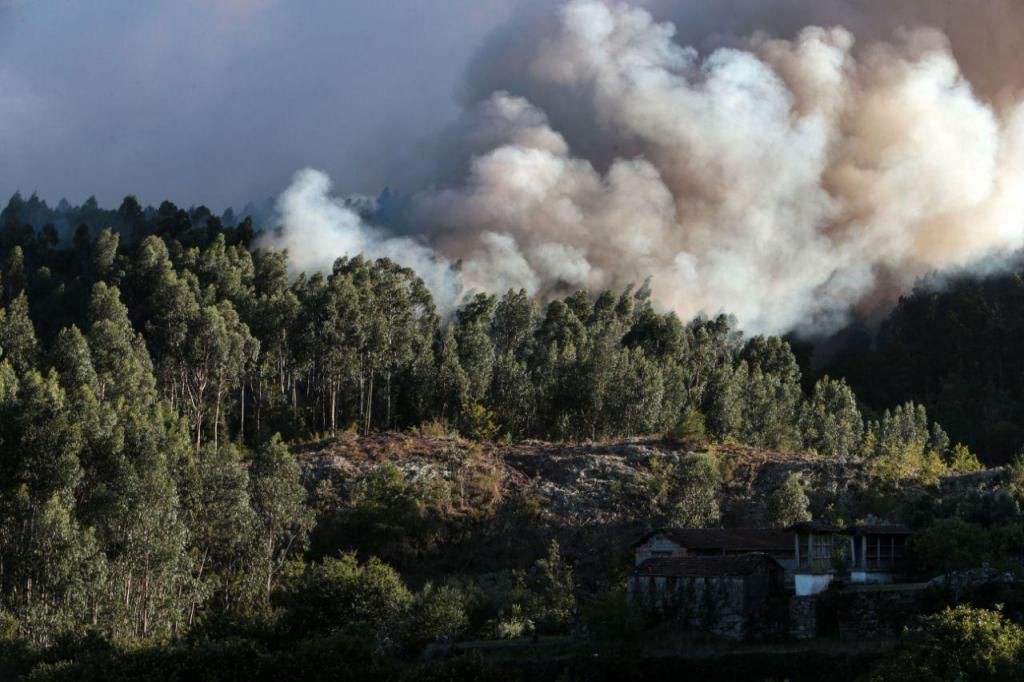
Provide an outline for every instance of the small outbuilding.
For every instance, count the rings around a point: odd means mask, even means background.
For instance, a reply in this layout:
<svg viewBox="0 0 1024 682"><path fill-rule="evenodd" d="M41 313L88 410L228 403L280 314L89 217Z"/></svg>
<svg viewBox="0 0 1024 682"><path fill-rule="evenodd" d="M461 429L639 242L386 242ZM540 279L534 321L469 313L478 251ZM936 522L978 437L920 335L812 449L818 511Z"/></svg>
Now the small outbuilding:
<svg viewBox="0 0 1024 682"><path fill-rule="evenodd" d="M893 524L883 525L855 525L849 529L851 562L850 581L855 584L891 584L907 573L907 544L912 531L905 526Z"/></svg>
<svg viewBox="0 0 1024 682"><path fill-rule="evenodd" d="M785 594L783 567L766 553L754 553L720 556L684 556L646 559L636 567L629 584L629 591L636 602L651 608L673 611L685 625L729 639L740 640L750 638L754 630L768 619L773 600Z"/></svg>
<svg viewBox="0 0 1024 682"><path fill-rule="evenodd" d="M632 544L636 566L651 558L667 558L689 556L726 556L760 552L770 556L788 569L794 567L794 550L791 536L786 532L768 529L739 528L735 529L715 528L661 528L649 532Z"/></svg>
<svg viewBox="0 0 1024 682"><path fill-rule="evenodd" d="M807 521L794 524L786 529L792 536L796 565L794 572L795 594L799 597L815 595L827 589L834 579L837 570L835 549L837 536L843 532L841 528L822 522Z"/></svg>

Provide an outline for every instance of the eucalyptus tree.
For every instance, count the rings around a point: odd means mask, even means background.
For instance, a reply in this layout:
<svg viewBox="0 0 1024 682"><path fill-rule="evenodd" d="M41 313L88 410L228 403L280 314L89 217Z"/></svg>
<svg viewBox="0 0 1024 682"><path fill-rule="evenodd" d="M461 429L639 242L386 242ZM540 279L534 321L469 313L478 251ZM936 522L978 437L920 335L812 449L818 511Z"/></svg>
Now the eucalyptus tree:
<svg viewBox="0 0 1024 682"><path fill-rule="evenodd" d="M28 298L23 290L10 302L6 309L0 307L0 348L16 372L23 373L36 366L39 347L30 313Z"/></svg>
<svg viewBox="0 0 1024 682"><path fill-rule="evenodd" d="M69 407L55 371L44 375L33 369L16 377L2 370L4 390L0 391L0 421L5 425L0 442L0 604L19 619L24 633L37 644L46 643L53 634L67 630L90 617L90 594L103 570L102 557L98 554L94 536L76 518L76 498L83 475L79 458L83 442L81 429Z"/></svg>
<svg viewBox="0 0 1024 682"><path fill-rule="evenodd" d="M90 310L92 320L87 340L98 389L94 401L84 400L96 413L95 419L88 419L88 411L78 415L82 423L93 426L86 433L87 468L95 483L88 513L107 561L108 571L103 590L103 616L115 631L123 634L147 636L158 632L169 633L182 624L185 613L180 596L192 585L185 548L187 532L181 519L176 468L190 457L190 448L183 438L184 424L168 405L159 403L149 357L141 337L135 333L116 289L101 282L95 285Z"/></svg>
<svg viewBox="0 0 1024 682"><path fill-rule="evenodd" d="M250 468L249 491L252 505L255 512L258 534L261 539L260 564L257 568L265 593L269 596L280 573L288 559L305 548L315 519L313 512L306 504L307 492L301 481L299 466L279 436L275 435L256 455Z"/></svg>
<svg viewBox="0 0 1024 682"><path fill-rule="evenodd" d="M823 455L835 456L840 455L853 455L860 452L864 429L864 421L857 404L856 398L849 386L842 380L834 380L826 376L817 382L811 395L801 408L800 424L805 446Z"/></svg>
<svg viewBox="0 0 1024 682"><path fill-rule="evenodd" d="M242 465L240 453L231 443L217 448L210 448L187 470L183 492L183 513L189 532L189 545L195 588L191 591L187 622L192 623L197 611L210 602L221 611L239 610L262 603L265 597L258 570L260 566L259 553L258 520L250 500L248 471Z"/></svg>
<svg viewBox="0 0 1024 682"><path fill-rule="evenodd" d="M493 342L496 356L510 353L518 360L522 361L530 356L532 349L532 339L538 313L536 301L523 289L515 290L510 289L496 303L491 320L490 334Z"/></svg>
<svg viewBox="0 0 1024 682"><path fill-rule="evenodd" d="M438 415L444 424L452 423L468 403L469 389L469 381L459 360L458 347L453 327L450 323L439 335L435 345L436 367L437 367L434 384L434 404Z"/></svg>
<svg viewBox="0 0 1024 682"><path fill-rule="evenodd" d="M460 362L468 381L468 400L478 403L484 400L491 383L495 358L495 347L489 332L490 331L497 302L493 296L479 293L464 303L456 312L456 321L455 334Z"/></svg>
<svg viewBox="0 0 1024 682"><path fill-rule="evenodd" d="M438 320L431 296L424 283L411 269L400 266L387 259L380 259L371 263L360 257L350 259L341 259L335 264L334 273L350 277L358 293L361 316L360 346L358 352L358 370L363 431L368 433L374 423L375 391L378 380L383 381L384 428L393 428L394 378L415 365L417 360L430 355Z"/></svg>
<svg viewBox="0 0 1024 682"><path fill-rule="evenodd" d="M746 363L742 362L734 368L731 364L725 364L719 367L713 372L705 389L702 410L706 417L707 428L714 437L720 440L737 438L742 434L744 415L744 394L749 378L749 372Z"/></svg>

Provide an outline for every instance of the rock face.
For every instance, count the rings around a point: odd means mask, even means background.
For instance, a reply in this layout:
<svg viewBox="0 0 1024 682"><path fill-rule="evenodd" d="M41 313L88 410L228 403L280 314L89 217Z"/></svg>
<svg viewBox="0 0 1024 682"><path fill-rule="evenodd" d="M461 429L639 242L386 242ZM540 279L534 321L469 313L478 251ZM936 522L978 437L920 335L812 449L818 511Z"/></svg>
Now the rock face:
<svg viewBox="0 0 1024 682"><path fill-rule="evenodd" d="M384 433L365 436L346 435L295 449L309 489L316 492L320 508L344 509L363 478L384 464L397 468L408 483L445 491L443 502L429 512L441 523L458 527L438 535L441 546L432 556L416 555L415 569L438 561L437 570L461 567L477 571L529 565L554 537L575 563L581 578L591 574L597 581L630 564L629 544L655 524L647 492L653 463L672 464L690 454L659 438L638 438L606 443L557 444L533 441L510 444L479 444L452 436ZM877 506L877 495L866 464L856 458L825 458L809 453L780 453L733 445L712 447L724 484L720 495L721 524L725 527L765 528L771 525L768 504L771 493L795 473L804 481L815 518L856 520ZM936 501L948 496L973 495L995 499L999 489L999 471L948 478L937 490L919 491ZM324 551L367 548L341 545L323 546Z"/></svg>
<svg viewBox="0 0 1024 682"><path fill-rule="evenodd" d="M529 441L506 446L480 445L452 437L427 437L398 434L377 434L364 437L344 437L307 446L299 451L305 478L312 489L319 481L353 479L386 462L396 465L411 480L436 477L454 481L467 459L483 453L500 472L501 483L509 492L518 487L531 486L543 499L543 514L566 525L615 523L633 519L621 503L623 488L640 482L650 471L653 459L674 464L688 454L656 439L637 439L601 444L557 444ZM739 448L722 449L717 453L727 474L723 495L723 512L738 525L762 526L767 507L764 493L781 484L792 471L814 470L814 479L823 479L830 487L839 487L845 464L832 462L828 464L808 458Z"/></svg>
<svg viewBox="0 0 1024 682"><path fill-rule="evenodd" d="M811 639L817 636L817 617L818 599L814 596L794 596L789 599L789 634L792 639L803 640Z"/></svg>
<svg viewBox="0 0 1024 682"><path fill-rule="evenodd" d="M418 436L403 434L375 434L368 436L347 436L308 445L297 450L307 483L313 489L319 481L353 479L388 461L398 467L409 480L438 478L455 481L470 461L485 461L493 468L505 496L527 486L540 499L542 514L552 521L571 526L643 521L622 501L624 488L642 481L650 472L654 459L673 464L689 454L662 440L638 438L607 443L558 444L530 441L509 445L478 444L453 437ZM806 485L813 511L825 511L843 518L855 518L870 484L865 464L857 458L825 458L806 453L781 453L734 445L713 447L723 479L721 506L724 527L769 527L768 498L792 474L798 474ZM985 493L997 488L1002 472L997 470L952 477L943 480L940 494Z"/></svg>
<svg viewBox="0 0 1024 682"><path fill-rule="evenodd" d="M915 616L921 612L922 600L925 594L925 585L899 585L897 586L872 587L850 590L837 596L836 605L839 634L842 639L853 641L890 638L898 635L904 627L911 624Z"/></svg>

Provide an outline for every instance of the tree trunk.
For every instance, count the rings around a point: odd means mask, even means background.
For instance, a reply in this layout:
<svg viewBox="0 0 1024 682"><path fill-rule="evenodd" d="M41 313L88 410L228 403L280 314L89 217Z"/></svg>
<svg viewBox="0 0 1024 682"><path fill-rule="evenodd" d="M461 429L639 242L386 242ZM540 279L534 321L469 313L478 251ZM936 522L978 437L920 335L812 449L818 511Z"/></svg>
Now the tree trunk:
<svg viewBox="0 0 1024 682"><path fill-rule="evenodd" d="M367 390L366 411L364 423L364 435L369 435L371 427L372 421L373 394L374 377L372 371L369 378Z"/></svg>
<svg viewBox="0 0 1024 682"><path fill-rule="evenodd" d="M386 398L386 424L385 429L392 429L392 401L391 380L392 374L389 370L386 375L386 389L387 393Z"/></svg>
<svg viewBox="0 0 1024 682"><path fill-rule="evenodd" d="M361 421L365 412L365 380L362 372L360 369L358 384L359 382L359 410Z"/></svg>
<svg viewBox="0 0 1024 682"><path fill-rule="evenodd" d="M214 432L214 449L217 450L219 443L219 426L222 398L222 390L218 387L215 411Z"/></svg>
<svg viewBox="0 0 1024 682"><path fill-rule="evenodd" d="M264 382L261 380L259 384L259 388L256 413L256 442L259 442L262 428L261 423L261 419L264 394Z"/></svg>
<svg viewBox="0 0 1024 682"><path fill-rule="evenodd" d="M240 433L243 444L245 440L245 407L246 383L243 379L241 383L240 396Z"/></svg>
<svg viewBox="0 0 1024 682"><path fill-rule="evenodd" d="M331 382L330 423L332 435L336 433L336 419L337 413L336 409L337 395L337 382Z"/></svg>

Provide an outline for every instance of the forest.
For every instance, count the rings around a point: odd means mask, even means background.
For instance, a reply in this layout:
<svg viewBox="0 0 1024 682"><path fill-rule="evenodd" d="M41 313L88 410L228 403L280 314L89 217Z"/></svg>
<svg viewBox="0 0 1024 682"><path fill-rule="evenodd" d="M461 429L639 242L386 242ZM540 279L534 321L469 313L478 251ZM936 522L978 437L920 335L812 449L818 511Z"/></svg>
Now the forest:
<svg viewBox="0 0 1024 682"><path fill-rule="evenodd" d="M483 587L410 570L423 558L428 510L443 505L483 522L479 493L489 487L487 451L444 489L407 485L398 470L382 468L359 482L344 524L326 531L324 496L310 493L297 453L310 443L384 433L457 434L467 444L594 443L654 434L695 453L717 444L863 461L875 486L894 495L1004 463L1018 482L1005 514L958 535L933 533L934 542L991 532L1012 556L1024 487L1024 377L1015 345L1024 322L1024 288L1019 267L983 280L961 275L939 286L925 281L898 305L869 342L856 333L826 362L816 362L804 342L743 334L729 316L683 320L654 306L643 281L623 291L574 291L543 302L514 289L499 295L469 291L455 310L440 310L417 273L392 261L340 256L329 273L290 273L287 253L258 248L261 228L251 219L174 206L143 207L130 196L115 210L14 196L0 215L0 632L6 669L36 679L173 679L302 676L329 679L498 679L502 672L472 654L434 661L422 653L471 632L477 638L609 630L625 640L640 627L614 588L583 594L557 541L515 560L502 605L487 600ZM984 619L962 606L933 616L877 671L878 679L906 678L906 665L930 666L919 653L961 627L993 639L994 658L975 663L995 680L1024 663L1024 637L1015 612L983 611ZM711 455L694 455L680 471L664 472L660 513L667 521L685 500L691 524L714 525L719 471ZM778 497L780 518L802 519L808 503L800 490Z"/></svg>

